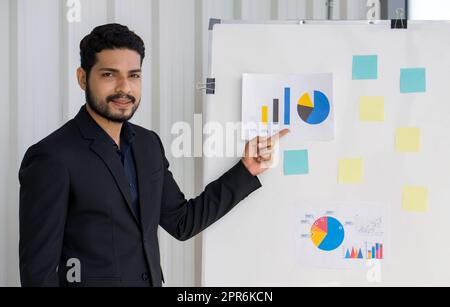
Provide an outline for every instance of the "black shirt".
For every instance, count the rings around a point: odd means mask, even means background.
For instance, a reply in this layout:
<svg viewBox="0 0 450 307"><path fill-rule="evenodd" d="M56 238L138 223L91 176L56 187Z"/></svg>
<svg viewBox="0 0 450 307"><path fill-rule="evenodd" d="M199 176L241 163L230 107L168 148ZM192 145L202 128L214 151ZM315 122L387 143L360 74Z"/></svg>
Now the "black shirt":
<svg viewBox="0 0 450 307"><path fill-rule="evenodd" d="M96 125L104 134L107 138L110 143L117 154L124 168L124 172L127 180L130 191L132 208L139 222L140 220L140 216L139 199L137 177L136 166L133 153L132 146L136 133L130 123L124 122L121 130L120 141L120 148L116 143L95 121L90 115L89 117L93 120Z"/></svg>
<svg viewBox="0 0 450 307"><path fill-rule="evenodd" d="M110 139L121 161L124 168L125 175L127 179L130 190L131 199L132 205L134 212L139 219L140 215L138 191L137 176L136 168L132 146L136 133L132 127L128 122L124 122L122 128L121 132L120 145L120 149L112 138Z"/></svg>

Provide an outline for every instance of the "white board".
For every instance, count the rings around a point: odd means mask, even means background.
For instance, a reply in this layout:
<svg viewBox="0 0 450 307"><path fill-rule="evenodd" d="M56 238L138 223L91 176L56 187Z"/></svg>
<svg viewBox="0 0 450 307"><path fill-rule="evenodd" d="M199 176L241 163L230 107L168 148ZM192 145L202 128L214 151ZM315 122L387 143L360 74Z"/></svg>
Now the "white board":
<svg viewBox="0 0 450 307"><path fill-rule="evenodd" d="M205 108L205 121L223 124L241 121L242 74L247 73L286 74L333 73L334 81L335 140L331 142L303 142L288 136L280 145L280 150L305 149L309 150L309 176L283 176L283 164L259 177L263 186L203 234L203 286L276 286L353 285L359 286L384 285L450 285L450 242L448 227L450 215L450 98L450 23L410 22L407 30L391 30L388 21L373 25L360 22L309 22L305 24L219 24L214 27L212 37L210 76L216 78L216 93L209 96ZM358 204L375 203L385 204L389 209L390 259L380 267L380 279L375 282L367 277L375 271L373 267L356 270L332 270L300 266L295 249L298 230L298 209L304 204L333 202ZM402 192L405 185L428 186L430 209L428 213L411 213L402 210ZM338 185L338 160L347 157L363 157L365 164L364 183L357 185ZM400 154L395 151L395 135L397 127L420 127L422 134L422 151L417 154ZM425 67L427 74L427 93L400 94L400 68ZM385 96L385 121L381 123L363 123L359 121L359 100L360 96ZM378 55L378 80L352 81L352 61L353 55ZM204 184L216 178L236 162L237 158L204 158Z"/></svg>

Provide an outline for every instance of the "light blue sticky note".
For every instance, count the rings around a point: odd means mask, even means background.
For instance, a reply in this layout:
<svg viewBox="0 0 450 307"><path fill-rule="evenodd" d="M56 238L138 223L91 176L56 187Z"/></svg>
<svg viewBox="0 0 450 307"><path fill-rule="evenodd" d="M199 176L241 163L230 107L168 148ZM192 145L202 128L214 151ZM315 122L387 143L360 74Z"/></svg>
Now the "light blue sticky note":
<svg viewBox="0 0 450 307"><path fill-rule="evenodd" d="M353 56L353 80L374 80L378 79L378 55L370 55L366 56Z"/></svg>
<svg viewBox="0 0 450 307"><path fill-rule="evenodd" d="M309 173L309 167L308 150L293 150L291 151L284 151L284 172L285 176L294 175L303 175Z"/></svg>
<svg viewBox="0 0 450 307"><path fill-rule="evenodd" d="M407 69L401 69L400 87L401 93L421 93L426 92L426 68L409 68Z"/></svg>

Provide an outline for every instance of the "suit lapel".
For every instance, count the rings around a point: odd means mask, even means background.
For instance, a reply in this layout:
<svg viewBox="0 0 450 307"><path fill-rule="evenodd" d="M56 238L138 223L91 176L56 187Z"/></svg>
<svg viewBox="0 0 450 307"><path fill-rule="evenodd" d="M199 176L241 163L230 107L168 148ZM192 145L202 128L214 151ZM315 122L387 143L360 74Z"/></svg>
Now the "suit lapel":
<svg viewBox="0 0 450 307"><path fill-rule="evenodd" d="M152 161L156 160L151 158L156 156L151 152L151 148L140 136L138 132L134 142L132 145L135 161L138 181L139 195L142 228L144 232L147 230L154 214L152 206L149 205L149 201L154 197L154 190L155 186L150 183L149 176L158 170L158 166Z"/></svg>
<svg viewBox="0 0 450 307"><path fill-rule="evenodd" d="M107 142L96 140L91 145L91 149L102 159L109 169L115 180L117 185L125 199L128 207L136 222L140 224L139 220L136 215L132 207L130 189L125 174L123 166L118 158L116 153L112 150Z"/></svg>
<svg viewBox="0 0 450 307"><path fill-rule="evenodd" d="M75 120L84 138L92 141L90 149L98 155L104 162L112 174L119 189L125 200L126 204L136 223L141 224L132 207L131 200L131 196L128 184L122 163L105 137L104 133L101 129L90 116L84 106L83 106L78 114L75 118Z"/></svg>

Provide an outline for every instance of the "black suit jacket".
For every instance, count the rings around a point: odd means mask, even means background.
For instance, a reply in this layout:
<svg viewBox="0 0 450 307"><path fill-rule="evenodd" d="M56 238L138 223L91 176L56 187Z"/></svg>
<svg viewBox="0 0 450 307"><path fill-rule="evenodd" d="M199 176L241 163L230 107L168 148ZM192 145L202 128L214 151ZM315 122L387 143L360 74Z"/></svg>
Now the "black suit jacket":
<svg viewBox="0 0 450 307"><path fill-rule="evenodd" d="M157 234L158 224L178 240L190 239L226 214L238 203L261 186L257 177L253 177L240 162L217 180L208 185L203 193L196 198L188 201L180 190L169 170L162 143L156 133L135 125L136 136L132 146L137 170L141 219L136 218L131 207L129 189L120 158L83 106L78 115L61 128L37 144L27 150L19 172L20 188L20 267L22 286L162 286L162 276ZM66 277L68 259L77 258L81 265L81 283L68 283Z"/></svg>

